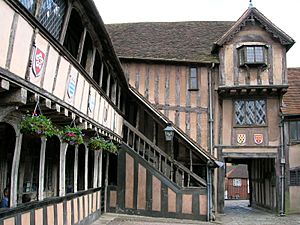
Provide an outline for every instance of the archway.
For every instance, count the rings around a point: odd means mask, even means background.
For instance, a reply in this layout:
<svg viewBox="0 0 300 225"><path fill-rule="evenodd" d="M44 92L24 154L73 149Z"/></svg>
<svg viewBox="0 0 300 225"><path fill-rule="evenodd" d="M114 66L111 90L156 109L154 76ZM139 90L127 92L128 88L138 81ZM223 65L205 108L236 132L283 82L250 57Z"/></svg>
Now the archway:
<svg viewBox="0 0 300 225"><path fill-rule="evenodd" d="M12 163L15 146L16 136L16 134L13 127L9 124L1 122L0 125L0 199L2 199L3 195L3 190L6 188L10 189L10 184L11 184L10 180L11 176Z"/></svg>

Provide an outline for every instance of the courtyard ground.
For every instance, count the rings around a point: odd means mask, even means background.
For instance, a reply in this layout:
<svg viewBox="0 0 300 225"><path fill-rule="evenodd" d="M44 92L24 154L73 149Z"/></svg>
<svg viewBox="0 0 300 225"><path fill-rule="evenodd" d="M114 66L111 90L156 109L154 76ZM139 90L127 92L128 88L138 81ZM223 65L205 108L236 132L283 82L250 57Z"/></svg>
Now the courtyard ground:
<svg viewBox="0 0 300 225"><path fill-rule="evenodd" d="M164 218L155 218L149 217L137 216L118 214L107 213L101 216L101 218L93 223L93 225L173 225L182 225L205 224L244 225L300 225L300 214L288 215L284 217L279 216L271 213L249 207L248 206L248 201L238 200L231 200L225 202L225 214L217 216L217 221L211 222L204 222L192 220L184 220Z"/></svg>

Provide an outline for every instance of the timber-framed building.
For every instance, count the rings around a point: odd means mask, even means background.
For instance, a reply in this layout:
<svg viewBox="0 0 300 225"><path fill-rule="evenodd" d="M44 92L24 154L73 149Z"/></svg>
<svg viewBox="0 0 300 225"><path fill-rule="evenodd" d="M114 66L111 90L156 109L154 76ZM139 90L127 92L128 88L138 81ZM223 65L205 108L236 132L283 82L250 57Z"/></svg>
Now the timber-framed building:
<svg viewBox="0 0 300 225"><path fill-rule="evenodd" d="M288 72L286 64L286 52L294 45L294 40L269 20L255 7L250 6L237 21L228 22L220 21L156 22L110 24L106 25L130 85L138 91L171 120L177 126L211 154L223 162L247 164L248 168L250 185L250 205L254 207L261 207L283 215L287 212L300 212L293 199L300 199L296 191L297 187L290 187L289 179L290 173L295 181L298 175L299 160L293 164L294 170L290 172L288 152L296 154L296 146L289 147L288 133L283 131L289 129L288 123L283 123L283 96L288 90ZM222 214L224 207L224 186L225 168L223 167L214 172L214 210ZM293 123L291 130L295 131L297 124ZM291 101L288 107L295 107ZM292 119L291 115L287 115L286 119Z"/></svg>
<svg viewBox="0 0 300 225"><path fill-rule="evenodd" d="M6 197L8 192L8 207L0 209L0 224L8 225L43 224L47 225L66 224L90 224L107 211L134 214L208 220L210 216L212 190L210 181L212 169L218 166L215 158L208 153L148 102L145 98L129 86L106 29L93 1L45 0L0 0L0 13L3 18L0 22L1 27L0 40L0 109L0 199ZM32 135L21 130L20 124L24 116L29 113L36 117L37 111L48 118L59 129L67 125L80 127L85 136L82 144L67 143L60 132L49 138L41 135ZM90 139L95 136L100 136L118 146L118 156L101 150L91 150L88 144ZM166 139L164 132L167 126L172 131L171 142ZM175 160L175 156L181 155L181 161Z"/></svg>

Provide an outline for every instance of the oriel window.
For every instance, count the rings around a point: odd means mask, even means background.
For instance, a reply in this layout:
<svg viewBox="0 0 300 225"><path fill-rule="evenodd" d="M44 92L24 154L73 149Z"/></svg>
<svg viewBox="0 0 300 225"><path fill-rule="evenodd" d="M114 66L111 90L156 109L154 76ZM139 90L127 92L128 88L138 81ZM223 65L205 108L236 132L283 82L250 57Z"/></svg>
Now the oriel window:
<svg viewBox="0 0 300 225"><path fill-rule="evenodd" d="M239 56L240 66L247 65L255 65L266 64L267 60L267 50L265 46L241 46L243 47L239 48Z"/></svg>
<svg viewBox="0 0 300 225"><path fill-rule="evenodd" d="M189 90L198 90L198 72L197 67L190 67L189 76Z"/></svg>

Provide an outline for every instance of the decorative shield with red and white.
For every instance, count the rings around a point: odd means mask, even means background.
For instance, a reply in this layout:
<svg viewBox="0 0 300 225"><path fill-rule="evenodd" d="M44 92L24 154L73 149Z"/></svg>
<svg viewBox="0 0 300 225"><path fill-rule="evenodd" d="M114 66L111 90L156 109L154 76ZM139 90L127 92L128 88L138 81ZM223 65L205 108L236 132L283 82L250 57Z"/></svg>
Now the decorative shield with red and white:
<svg viewBox="0 0 300 225"><path fill-rule="evenodd" d="M246 142L246 134L237 134L237 143L240 144L245 144Z"/></svg>
<svg viewBox="0 0 300 225"><path fill-rule="evenodd" d="M36 46L34 51L33 58L33 63L32 70L35 77L39 77L42 73L44 66L45 58L45 54L42 50L37 47Z"/></svg>
<svg viewBox="0 0 300 225"><path fill-rule="evenodd" d="M254 140L255 144L259 144L258 145L263 143L263 134L254 134Z"/></svg>

